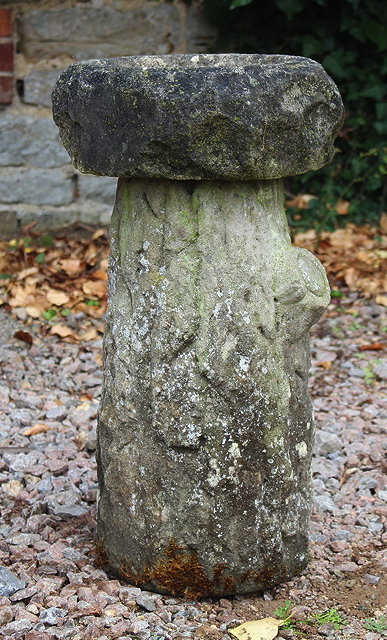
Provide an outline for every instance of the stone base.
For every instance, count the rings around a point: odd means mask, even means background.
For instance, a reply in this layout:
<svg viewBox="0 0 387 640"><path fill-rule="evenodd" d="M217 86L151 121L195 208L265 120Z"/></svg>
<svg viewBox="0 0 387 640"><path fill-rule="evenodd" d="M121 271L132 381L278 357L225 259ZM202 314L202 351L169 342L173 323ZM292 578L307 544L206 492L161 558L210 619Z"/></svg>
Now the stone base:
<svg viewBox="0 0 387 640"><path fill-rule="evenodd" d="M329 291L323 267L308 251L291 247L283 204L282 181L216 182L120 179L112 222L109 297L105 337L105 380L99 420L98 462L100 489L98 512L98 533L109 567L130 582L158 592L193 597L251 592L266 589L289 578L306 566L310 493L310 465L313 430L306 383L309 365L309 329L329 303Z"/></svg>

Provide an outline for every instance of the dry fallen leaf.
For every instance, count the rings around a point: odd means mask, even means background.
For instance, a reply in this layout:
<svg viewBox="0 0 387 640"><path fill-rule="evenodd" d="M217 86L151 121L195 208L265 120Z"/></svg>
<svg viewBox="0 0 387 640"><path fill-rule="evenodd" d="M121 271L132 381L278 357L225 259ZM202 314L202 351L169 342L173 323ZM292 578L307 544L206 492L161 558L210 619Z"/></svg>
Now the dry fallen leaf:
<svg viewBox="0 0 387 640"><path fill-rule="evenodd" d="M291 199L286 201L286 206L289 207L294 207L298 209L304 209L308 207L310 201L316 198L316 196L311 194L299 194L297 195Z"/></svg>
<svg viewBox="0 0 387 640"><path fill-rule="evenodd" d="M98 251L94 243L90 243L87 247L84 256L85 261L90 265L93 266L97 263L98 259Z"/></svg>
<svg viewBox="0 0 387 640"><path fill-rule="evenodd" d="M27 436L31 436L48 431L51 427L46 424L38 422L33 426L25 430L22 435Z"/></svg>
<svg viewBox="0 0 387 640"><path fill-rule="evenodd" d="M106 281L107 279L107 274L106 270L98 269L93 272L94 279L102 280ZM106 285L105 286L106 288Z"/></svg>
<svg viewBox="0 0 387 640"><path fill-rule="evenodd" d="M95 231L92 236L92 240L95 240L106 235L106 230L102 228L100 228Z"/></svg>
<svg viewBox="0 0 387 640"><path fill-rule="evenodd" d="M351 267L346 270L346 271L344 275L344 280L347 285L351 291L355 291L356 289L356 278L357 274L356 270L352 267Z"/></svg>
<svg viewBox="0 0 387 640"><path fill-rule="evenodd" d="M323 368L327 370L331 368L332 366L332 361L320 361L315 363L315 366Z"/></svg>
<svg viewBox="0 0 387 640"><path fill-rule="evenodd" d="M339 199L336 205L336 211L338 215L344 215L348 214L349 207L350 203L351 202L343 200Z"/></svg>
<svg viewBox="0 0 387 640"><path fill-rule="evenodd" d="M104 281L99 280L93 281L95 280L88 280L82 284L82 288L85 294L93 296L102 297L106 294L106 285Z"/></svg>
<svg viewBox="0 0 387 640"><path fill-rule="evenodd" d="M31 334L22 330L19 330L14 333L14 337L17 339L22 341L30 345L34 344L33 343L33 338Z"/></svg>
<svg viewBox="0 0 387 640"><path fill-rule="evenodd" d="M35 318L40 318L43 310L43 309L36 308L38 307L28 305L25 308L26 311L29 316Z"/></svg>
<svg viewBox="0 0 387 640"><path fill-rule="evenodd" d="M15 286L11 288L11 296L8 301L9 305L12 307L25 307L29 305L33 305L36 300L36 289L29 287Z"/></svg>
<svg viewBox="0 0 387 640"><path fill-rule="evenodd" d="M375 298L376 303L387 307L387 296L379 295Z"/></svg>
<svg viewBox="0 0 387 640"><path fill-rule="evenodd" d="M89 329L79 334L81 335L79 335L80 340L85 341L91 341L96 339L99 337L98 334L97 330L93 327Z"/></svg>
<svg viewBox="0 0 387 640"><path fill-rule="evenodd" d="M76 408L75 410L78 411L86 411L90 408L91 404L90 402L90 398L86 399L88 400L83 400Z"/></svg>
<svg viewBox="0 0 387 640"><path fill-rule="evenodd" d="M69 258L67 259L63 259L59 260L59 264L62 270L66 272L69 275L73 275L81 271L82 267L82 263L80 259L74 258Z"/></svg>
<svg viewBox="0 0 387 640"><path fill-rule="evenodd" d="M385 349L385 345L384 344L379 342L369 344L363 345L362 344L359 348L360 351L374 351L383 350Z"/></svg>
<svg viewBox="0 0 387 640"><path fill-rule="evenodd" d="M30 276L31 275L38 273L38 268L34 266L35 267L31 267L24 269L18 273L17 280L22 280Z"/></svg>
<svg viewBox="0 0 387 640"><path fill-rule="evenodd" d="M63 325L58 324L51 326L50 332L51 334L60 336L61 337L70 337L77 338L77 336L70 328Z"/></svg>
<svg viewBox="0 0 387 640"><path fill-rule="evenodd" d="M46 295L48 301L52 304L57 306L61 306L68 303L70 300L69 296L67 294L60 290L53 289L49 289Z"/></svg>
<svg viewBox="0 0 387 640"><path fill-rule="evenodd" d="M270 617L259 620L246 622L233 629L228 629L229 633L235 636L239 640L273 640L278 634L279 628L284 622L284 620L277 619Z"/></svg>
<svg viewBox="0 0 387 640"><path fill-rule="evenodd" d="M331 234L329 239L330 243L333 247L337 247L341 249L347 249L355 247L355 240L352 228L348 227L342 229L338 229Z"/></svg>

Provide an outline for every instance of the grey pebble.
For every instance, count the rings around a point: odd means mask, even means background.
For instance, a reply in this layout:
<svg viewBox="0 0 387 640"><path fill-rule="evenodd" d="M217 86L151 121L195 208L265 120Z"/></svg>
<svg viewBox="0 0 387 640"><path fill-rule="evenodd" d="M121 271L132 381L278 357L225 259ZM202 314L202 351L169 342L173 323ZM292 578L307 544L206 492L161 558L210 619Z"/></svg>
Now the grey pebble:
<svg viewBox="0 0 387 640"><path fill-rule="evenodd" d="M384 362L379 364L375 365L373 370L377 378L381 380L387 380L387 362Z"/></svg>
<svg viewBox="0 0 387 640"><path fill-rule="evenodd" d="M56 420L60 420L66 417L68 412L68 409L64 406L59 406L49 409L46 413L46 418L49 419Z"/></svg>
<svg viewBox="0 0 387 640"><path fill-rule="evenodd" d="M365 372L361 369L357 367L353 367L353 368L349 370L349 374L351 377L355 377L364 378L365 376Z"/></svg>
<svg viewBox="0 0 387 640"><path fill-rule="evenodd" d="M4 606L0 607L0 629L5 625L12 621L14 616L12 607L8 606Z"/></svg>
<svg viewBox="0 0 387 640"><path fill-rule="evenodd" d="M0 537L7 538L8 538L11 528L9 525L1 525L0 528Z"/></svg>
<svg viewBox="0 0 387 640"><path fill-rule="evenodd" d="M324 430L317 430L316 432L314 450L316 455L323 456L334 452L339 451L343 448L343 444L341 440L334 434Z"/></svg>
<svg viewBox="0 0 387 640"><path fill-rule="evenodd" d="M25 582L20 580L10 571L6 567L0 566L0 596L5 596L7 597L14 594L19 590L25 588Z"/></svg>
<svg viewBox="0 0 387 640"><path fill-rule="evenodd" d="M358 491L360 492L376 488L377 484L377 483L376 479L368 476L364 476L359 479L358 486Z"/></svg>
<svg viewBox="0 0 387 640"><path fill-rule="evenodd" d="M6 634L20 633L22 632L31 630L33 625L31 621L27 619L20 619L9 623L5 625L2 630L6 638Z"/></svg>
<svg viewBox="0 0 387 640"><path fill-rule="evenodd" d="M39 616L39 621L51 625L57 625L58 619L62 618L66 616L68 612L64 609L56 607L51 607L46 609L42 610Z"/></svg>
<svg viewBox="0 0 387 640"><path fill-rule="evenodd" d="M8 543L12 545L33 546L35 542L39 541L42 537L38 534L28 533L20 533L8 537Z"/></svg>
<svg viewBox="0 0 387 640"><path fill-rule="evenodd" d="M311 533L309 536L309 538L310 542L319 543L323 543L327 541L327 536L323 535L325 534L317 533Z"/></svg>
<svg viewBox="0 0 387 640"><path fill-rule="evenodd" d="M384 527L382 523L374 522L370 522L368 526L369 531L374 534L378 534L382 532Z"/></svg>
<svg viewBox="0 0 387 640"><path fill-rule="evenodd" d="M331 498L327 495L314 496L314 502L317 507L319 511L323 512L325 511L329 512L333 514L338 514L339 510Z"/></svg>
<svg viewBox="0 0 387 640"><path fill-rule="evenodd" d="M39 493L51 493L53 489L52 481L50 476L45 476L41 481L37 483L36 487L35 487Z"/></svg>
<svg viewBox="0 0 387 640"><path fill-rule="evenodd" d="M87 513L87 508L80 506L81 505L51 503L49 506L49 512L64 519L75 517L79 517Z"/></svg>
<svg viewBox="0 0 387 640"><path fill-rule="evenodd" d="M352 536L351 532L345 529L338 529L334 531L334 538L337 540L347 540L351 538Z"/></svg>
<svg viewBox="0 0 387 640"><path fill-rule="evenodd" d="M363 577L363 581L368 584L375 585L380 581L380 577L375 575L368 574L364 574Z"/></svg>
<svg viewBox="0 0 387 640"><path fill-rule="evenodd" d="M140 594L135 597L135 599L136 603L141 607L148 611L148 612L152 612L156 610L155 597L150 597L144 594Z"/></svg>
<svg viewBox="0 0 387 640"><path fill-rule="evenodd" d="M323 625L318 629L319 636L320 635L321 635L325 637L334 637L335 635L335 631L333 625L334 624L328 623Z"/></svg>
<svg viewBox="0 0 387 640"><path fill-rule="evenodd" d="M190 616L189 612L184 610L178 610L172 617L173 621L174 620L179 617L186 618L187 620Z"/></svg>

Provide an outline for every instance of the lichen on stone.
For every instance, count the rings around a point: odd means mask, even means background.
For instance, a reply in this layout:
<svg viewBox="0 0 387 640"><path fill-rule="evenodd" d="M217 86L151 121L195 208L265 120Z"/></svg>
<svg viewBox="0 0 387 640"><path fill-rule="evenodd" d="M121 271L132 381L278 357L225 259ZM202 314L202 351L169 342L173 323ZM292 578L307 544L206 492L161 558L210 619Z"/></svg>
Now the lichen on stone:
<svg viewBox="0 0 387 640"><path fill-rule="evenodd" d="M311 409L307 396L308 328L316 321L329 301L326 278L312 256L291 247L282 201L282 181L242 182L193 182L121 178L112 223L112 264L115 286L110 293L105 335L105 380L99 420L99 470L101 486L97 525L112 569L147 588L172 592L172 585L166 585L168 564L159 563L172 538L185 552L175 550L183 583L184 567L193 562L209 583L202 593L252 592L284 580L304 567L307 557L307 538L310 498L310 465L312 432ZM226 566L223 576L228 581L213 589L214 567Z"/></svg>
<svg viewBox="0 0 387 640"><path fill-rule="evenodd" d="M320 168L330 161L334 152L333 143L343 121L343 108L337 88L321 66L310 59L291 56L248 54L146 56L86 61L74 64L62 73L53 92L53 114L61 133L63 143L79 170L100 175L163 178L186 180L238 180L275 179Z"/></svg>

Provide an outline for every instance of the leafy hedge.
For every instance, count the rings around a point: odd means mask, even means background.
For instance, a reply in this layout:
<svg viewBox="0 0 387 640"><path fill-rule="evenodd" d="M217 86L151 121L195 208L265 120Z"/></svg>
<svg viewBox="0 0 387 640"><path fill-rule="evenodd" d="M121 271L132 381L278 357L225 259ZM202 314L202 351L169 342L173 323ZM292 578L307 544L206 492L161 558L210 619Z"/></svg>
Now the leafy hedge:
<svg viewBox="0 0 387 640"><path fill-rule="evenodd" d="M381 0L203 0L203 5L209 19L220 30L216 51L245 53L249 52L289 54L310 57L322 64L337 84L342 95L346 110L346 120L337 142L338 151L332 163L318 172L290 179L286 186L292 193L305 192L318 196L309 200L307 208L297 211L294 225L302 226L313 217L314 225L331 229L340 220L351 220L357 223L377 221L384 207L387 193L387 106L386 97L387 47L387 4Z"/></svg>

